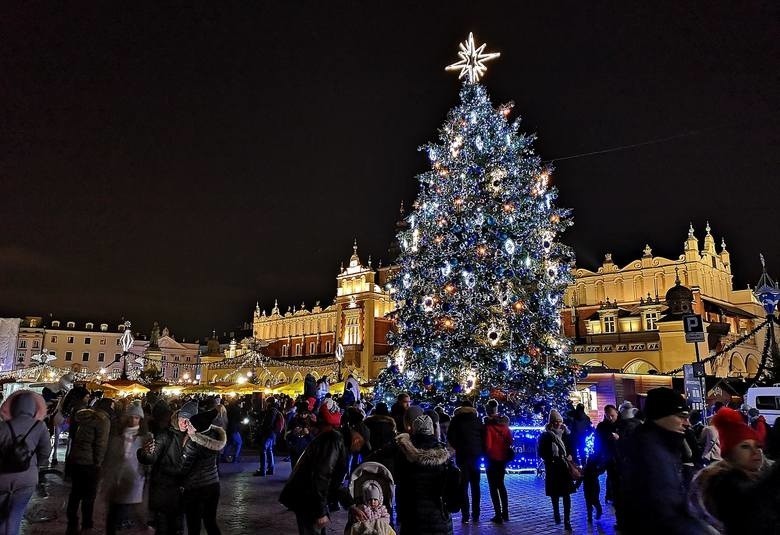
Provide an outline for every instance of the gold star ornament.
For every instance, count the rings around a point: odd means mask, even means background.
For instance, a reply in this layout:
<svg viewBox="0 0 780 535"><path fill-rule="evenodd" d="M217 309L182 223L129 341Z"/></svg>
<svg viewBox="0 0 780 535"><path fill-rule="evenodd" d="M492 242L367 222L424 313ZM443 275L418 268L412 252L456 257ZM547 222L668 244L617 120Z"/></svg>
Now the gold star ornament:
<svg viewBox="0 0 780 535"><path fill-rule="evenodd" d="M487 69L485 62L499 57L501 53L485 53L484 50L487 44L481 44L478 48L475 44L473 33L470 32L467 40L461 43L460 42L458 55L461 60L448 66L444 70L451 71L459 71L459 79L466 77L469 83L477 83L485 73Z"/></svg>

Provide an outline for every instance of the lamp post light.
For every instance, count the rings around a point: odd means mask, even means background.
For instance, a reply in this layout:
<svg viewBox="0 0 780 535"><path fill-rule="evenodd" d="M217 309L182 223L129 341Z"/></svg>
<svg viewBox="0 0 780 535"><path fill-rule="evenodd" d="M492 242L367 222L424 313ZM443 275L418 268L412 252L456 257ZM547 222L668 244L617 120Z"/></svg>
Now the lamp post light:
<svg viewBox="0 0 780 535"><path fill-rule="evenodd" d="M342 382L342 364L344 357L344 347L340 342L335 349L335 356L338 364L338 368L337 375L338 382Z"/></svg>

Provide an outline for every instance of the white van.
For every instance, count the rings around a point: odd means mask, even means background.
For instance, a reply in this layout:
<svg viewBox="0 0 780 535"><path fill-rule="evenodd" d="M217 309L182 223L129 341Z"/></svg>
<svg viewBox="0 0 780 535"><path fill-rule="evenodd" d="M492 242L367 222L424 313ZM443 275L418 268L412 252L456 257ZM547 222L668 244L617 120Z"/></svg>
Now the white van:
<svg viewBox="0 0 780 535"><path fill-rule="evenodd" d="M754 407L759 410L760 414L764 416L768 425L774 425L776 420L780 414L780 383L770 387L753 387L748 390L745 397L745 401L750 407Z"/></svg>

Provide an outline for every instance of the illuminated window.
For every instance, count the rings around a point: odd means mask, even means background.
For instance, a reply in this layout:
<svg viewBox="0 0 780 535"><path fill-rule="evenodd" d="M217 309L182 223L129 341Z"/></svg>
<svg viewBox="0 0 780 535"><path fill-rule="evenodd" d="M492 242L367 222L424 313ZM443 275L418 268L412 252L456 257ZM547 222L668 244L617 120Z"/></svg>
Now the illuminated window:
<svg viewBox="0 0 780 535"><path fill-rule="evenodd" d="M19 347L20 349L24 349L27 348L27 340L23 339L19 341Z"/></svg>
<svg viewBox="0 0 780 535"><path fill-rule="evenodd" d="M57 336L51 336L50 339L51 343L57 343Z"/></svg>
<svg viewBox="0 0 780 535"><path fill-rule="evenodd" d="M67 343L74 343L74 337L72 336L68 336L67 339Z"/></svg>
<svg viewBox="0 0 780 535"><path fill-rule="evenodd" d="M107 332L108 330L108 324L104 323L100 325L100 330L103 332Z"/></svg>
<svg viewBox="0 0 780 535"><path fill-rule="evenodd" d="M646 330L657 330L657 322L659 318L659 312L647 312L645 319L645 326Z"/></svg>
<svg viewBox="0 0 780 535"><path fill-rule="evenodd" d="M330 353L331 351L331 343L330 341L326 341L325 346L325 353Z"/></svg>
<svg viewBox="0 0 780 535"><path fill-rule="evenodd" d="M301 356L302 352L302 344L296 344L295 347L295 356Z"/></svg>
<svg viewBox="0 0 780 535"><path fill-rule="evenodd" d="M282 345L282 353L281 351L282 356L287 356L289 351L289 347L287 344L283 344L285 345Z"/></svg>
<svg viewBox="0 0 780 535"><path fill-rule="evenodd" d="M616 320L615 316L605 316L604 319L604 333L616 333Z"/></svg>
<svg viewBox="0 0 780 535"><path fill-rule="evenodd" d="M99 345L106 345L106 340L105 338L101 338L99 343L101 344Z"/></svg>
<svg viewBox="0 0 780 535"><path fill-rule="evenodd" d="M315 342L311 342L310 344L310 348L309 353L311 354L315 354L316 350L316 346Z"/></svg>

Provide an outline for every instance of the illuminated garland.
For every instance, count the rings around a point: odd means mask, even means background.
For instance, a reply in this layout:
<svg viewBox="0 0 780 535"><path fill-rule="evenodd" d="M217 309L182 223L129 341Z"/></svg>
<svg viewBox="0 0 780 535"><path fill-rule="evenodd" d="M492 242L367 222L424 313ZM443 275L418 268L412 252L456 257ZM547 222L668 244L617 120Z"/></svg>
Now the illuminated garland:
<svg viewBox="0 0 780 535"><path fill-rule="evenodd" d="M750 338L754 337L757 332L766 326L773 320L767 319L746 334L726 346L718 352L700 361L703 364L709 364L715 361L719 357L727 353ZM682 367L661 373L661 375L675 375L680 373L683 371L683 367ZM765 354L762 358L762 364L766 356L766 348L765 350Z"/></svg>

